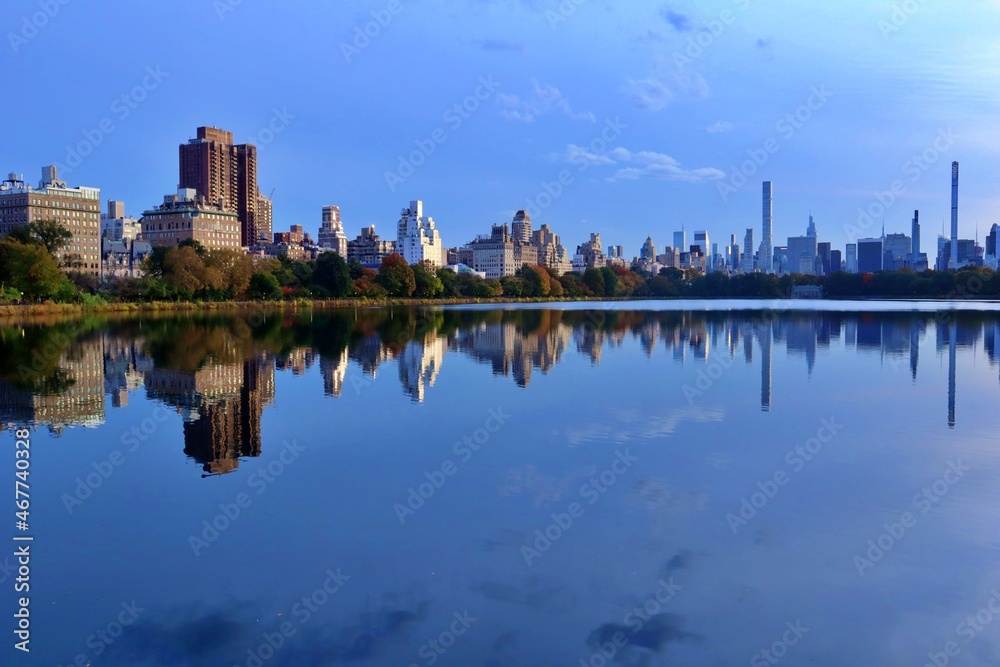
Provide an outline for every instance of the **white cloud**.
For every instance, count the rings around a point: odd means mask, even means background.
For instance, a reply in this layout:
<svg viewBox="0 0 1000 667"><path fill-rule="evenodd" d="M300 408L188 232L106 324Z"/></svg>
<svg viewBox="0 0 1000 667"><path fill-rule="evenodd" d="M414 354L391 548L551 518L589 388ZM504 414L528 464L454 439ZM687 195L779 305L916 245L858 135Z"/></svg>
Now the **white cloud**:
<svg viewBox="0 0 1000 667"><path fill-rule="evenodd" d="M601 165L615 165L620 168L611 176L605 179L608 183L623 180L636 180L644 178L697 183L725 178L726 173L713 167L704 167L692 169L686 168L676 159L668 155L652 151L642 151L636 152L620 147L614 149L604 154L595 154L581 147L572 144L567 147L564 158L568 162L578 165L596 166Z"/></svg>
<svg viewBox="0 0 1000 667"><path fill-rule="evenodd" d="M719 121L705 129L710 133L723 133L732 131L735 127L733 124L727 121Z"/></svg>
<svg viewBox="0 0 1000 667"><path fill-rule="evenodd" d="M534 122L538 117L555 113L561 113L575 120L582 120L596 123L596 118L592 112L577 112L573 110L569 102L563 95L559 89L549 84L543 84L533 78L533 89L531 95L527 97L502 94L498 96L498 102L504 108L500 113L505 119L519 122L530 123Z"/></svg>
<svg viewBox="0 0 1000 667"><path fill-rule="evenodd" d="M676 98L680 96L702 99L709 97L709 87L704 78L696 72L678 67L661 59L652 72L645 79L628 79L625 90L632 104L637 108L649 111L659 111L665 108Z"/></svg>

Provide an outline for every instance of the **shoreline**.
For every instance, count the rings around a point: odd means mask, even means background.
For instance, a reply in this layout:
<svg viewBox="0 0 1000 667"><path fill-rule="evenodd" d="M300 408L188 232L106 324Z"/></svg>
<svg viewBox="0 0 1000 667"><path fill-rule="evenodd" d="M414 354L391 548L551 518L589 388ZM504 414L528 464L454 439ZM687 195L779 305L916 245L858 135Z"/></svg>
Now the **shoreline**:
<svg viewBox="0 0 1000 667"><path fill-rule="evenodd" d="M252 311L285 312L322 311L355 308L455 306L469 305L482 306L495 305L591 303L619 303L653 301L663 302L776 301L788 302L788 309L795 309L796 304L852 302L891 303L906 303L911 302L951 304L956 303L1000 303L1000 299L969 297L954 299L943 297L870 297L826 298L817 300L770 297L630 297L515 298L509 297L475 298L434 298L358 299L354 298L323 300L272 301L174 302L115 303L96 305L47 303L37 304L0 304L0 321L51 316L64 316L215 313L224 314L238 314Z"/></svg>

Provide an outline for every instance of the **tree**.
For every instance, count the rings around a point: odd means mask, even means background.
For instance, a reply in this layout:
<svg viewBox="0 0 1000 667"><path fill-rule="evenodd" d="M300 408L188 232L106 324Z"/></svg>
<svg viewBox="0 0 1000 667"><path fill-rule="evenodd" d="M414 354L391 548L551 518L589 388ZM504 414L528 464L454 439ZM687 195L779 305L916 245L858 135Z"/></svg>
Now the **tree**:
<svg viewBox="0 0 1000 667"><path fill-rule="evenodd" d="M517 276L525 282L527 292L525 296L542 297L547 297L551 294L552 288L552 279L548 272L544 267L525 265L518 271Z"/></svg>
<svg viewBox="0 0 1000 667"><path fill-rule="evenodd" d="M218 274L208 275L205 264L194 248L190 246L171 248L165 255L163 266L164 280L188 296L206 287L213 288L218 286Z"/></svg>
<svg viewBox="0 0 1000 667"><path fill-rule="evenodd" d="M250 279L247 294L249 298L257 300L272 300L280 298L282 291L281 286L276 278L273 274L266 272L259 272L253 274Z"/></svg>
<svg viewBox="0 0 1000 667"><path fill-rule="evenodd" d="M615 296L621 291L622 287L621 282L613 269L609 267L602 267L600 270L602 276L604 280L604 294L608 296Z"/></svg>
<svg viewBox="0 0 1000 667"><path fill-rule="evenodd" d="M449 298L460 297L462 294L461 289L462 285L458 274L454 271L445 267L437 268L436 274L442 285L442 296Z"/></svg>
<svg viewBox="0 0 1000 667"><path fill-rule="evenodd" d="M250 279L253 273L253 262L252 258L240 251L231 249L214 249L207 252L203 258L206 268L215 271L219 278L222 289L226 291L229 298L237 297L245 293L249 285Z"/></svg>
<svg viewBox="0 0 1000 667"><path fill-rule="evenodd" d="M595 296L605 296L605 280L602 271L596 268L587 268L584 273L582 282Z"/></svg>
<svg viewBox="0 0 1000 667"><path fill-rule="evenodd" d="M318 256L312 277L315 284L325 290L334 298L342 298L347 296L352 288L352 280L349 266L338 252L324 252Z"/></svg>
<svg viewBox="0 0 1000 667"><path fill-rule="evenodd" d="M425 261L424 263L413 265L411 268L413 272L415 281L415 290L414 295L423 298L434 298L441 295L444 290L443 283L436 273L434 268L430 263Z"/></svg>
<svg viewBox="0 0 1000 667"><path fill-rule="evenodd" d="M390 297L410 297L416 289L415 276L413 270L399 253L394 253L384 258L378 273L378 282L386 291Z"/></svg>
<svg viewBox="0 0 1000 667"><path fill-rule="evenodd" d="M0 285L4 288L11 287L23 293L26 299L46 299L69 300L76 296L76 291L53 257L44 246L37 244L24 244L9 238L2 238L0 242Z"/></svg>

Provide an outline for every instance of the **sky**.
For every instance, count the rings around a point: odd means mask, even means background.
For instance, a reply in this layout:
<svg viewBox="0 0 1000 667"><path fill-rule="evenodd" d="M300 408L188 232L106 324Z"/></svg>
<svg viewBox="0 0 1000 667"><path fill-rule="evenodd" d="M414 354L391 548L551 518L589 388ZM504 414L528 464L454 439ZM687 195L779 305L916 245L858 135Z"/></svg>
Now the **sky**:
<svg viewBox="0 0 1000 667"><path fill-rule="evenodd" d="M934 239L950 216L951 162L961 161L960 237L982 239L996 220L1000 166L1000 2L881 1L717 0L696 3L647 0L389 0L329 2L306 0L176 0L170 3L64 0L6 0L1 49L9 116L0 149L0 170L20 173L37 185L44 164L58 163L68 184L101 187L103 199L121 199L136 218L178 187L178 149L203 125L218 126L259 147L259 188L274 199L274 230L300 224L315 235L324 205L339 204L349 239L370 224L392 239L401 208L420 198L448 247L463 245L523 209L553 228L571 252L594 231L633 257L648 235L662 249L679 229L706 229L720 246L752 226L761 241L761 181L774 181L774 243L805 233L811 212L821 239L838 247L881 231L909 233L914 209L921 210L923 250L935 254Z"/></svg>

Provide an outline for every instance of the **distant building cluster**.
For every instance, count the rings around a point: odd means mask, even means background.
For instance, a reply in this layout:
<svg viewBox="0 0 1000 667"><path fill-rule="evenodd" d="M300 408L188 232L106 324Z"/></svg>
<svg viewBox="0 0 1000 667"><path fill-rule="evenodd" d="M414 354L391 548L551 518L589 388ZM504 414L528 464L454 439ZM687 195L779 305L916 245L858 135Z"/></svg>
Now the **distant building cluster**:
<svg viewBox="0 0 1000 667"><path fill-rule="evenodd" d="M914 212L910 234L882 232L878 237L853 239L842 251L819 239L816 221L810 213L805 235L789 237L784 245L775 245L773 237L774 186L771 181L763 182L760 240L754 227L747 228L742 239L731 233L728 243L712 242L707 230L695 230L689 245L687 230L673 232L672 244L660 248L649 235L636 256L628 259L622 245L605 246L599 233L592 233L570 253L548 224L534 230L530 214L518 210L509 223L492 224L491 230L458 247L445 247L434 219L425 213L423 201L413 200L400 213L394 238L382 239L370 225L351 241L337 205L323 206L316 240L300 225L290 225L289 231L274 231L273 201L258 188L258 149L252 144L235 144L232 132L208 126L197 128L195 138L179 146L179 188L137 219L126 215L124 201L109 200L103 214L99 188L66 185L53 165L44 168L37 189L13 172L0 185L0 236L17 226L43 220L55 220L69 229L73 240L57 254L63 266L101 277L141 275L142 260L157 246L173 247L191 241L210 249L230 249L261 257L287 257L298 261L314 258L329 251L376 269L385 257L398 252L409 264L423 263L498 280L515 274L524 264L544 266L559 274L611 267L635 268L655 275L669 268L732 275L749 273L827 275L839 271L866 273L887 270L957 269L970 264L998 268L997 225L993 225L983 247L976 240L958 239L958 162L952 164L952 234L937 237L937 259L933 266L922 248L919 211Z"/></svg>

